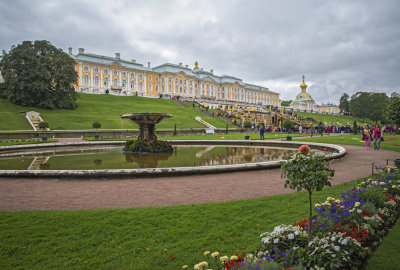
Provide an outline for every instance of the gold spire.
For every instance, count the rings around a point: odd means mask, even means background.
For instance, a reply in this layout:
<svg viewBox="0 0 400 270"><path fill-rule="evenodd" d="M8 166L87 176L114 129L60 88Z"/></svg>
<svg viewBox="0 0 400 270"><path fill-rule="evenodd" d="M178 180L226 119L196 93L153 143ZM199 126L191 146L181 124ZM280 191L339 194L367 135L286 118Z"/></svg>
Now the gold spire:
<svg viewBox="0 0 400 270"><path fill-rule="evenodd" d="M301 85L300 86L303 92L305 92L307 87L307 85L304 80L305 80L305 76L303 74L303 81Z"/></svg>
<svg viewBox="0 0 400 270"><path fill-rule="evenodd" d="M199 67L198 68L198 63L199 62L195 61L194 66L195 64L194 69L198 69Z"/></svg>

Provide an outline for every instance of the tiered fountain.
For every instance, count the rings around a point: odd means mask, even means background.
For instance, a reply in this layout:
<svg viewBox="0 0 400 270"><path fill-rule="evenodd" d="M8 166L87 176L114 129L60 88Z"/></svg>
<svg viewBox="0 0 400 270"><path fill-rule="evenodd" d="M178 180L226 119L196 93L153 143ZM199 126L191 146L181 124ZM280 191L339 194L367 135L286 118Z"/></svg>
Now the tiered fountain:
<svg viewBox="0 0 400 270"><path fill-rule="evenodd" d="M122 115L121 118L127 118L139 125L139 129L140 133L137 141L131 140L127 141L124 150L125 153L170 153L174 151L172 147L167 141L158 141L155 131L155 125L157 124L165 118L173 117L169 114L157 113L128 113Z"/></svg>

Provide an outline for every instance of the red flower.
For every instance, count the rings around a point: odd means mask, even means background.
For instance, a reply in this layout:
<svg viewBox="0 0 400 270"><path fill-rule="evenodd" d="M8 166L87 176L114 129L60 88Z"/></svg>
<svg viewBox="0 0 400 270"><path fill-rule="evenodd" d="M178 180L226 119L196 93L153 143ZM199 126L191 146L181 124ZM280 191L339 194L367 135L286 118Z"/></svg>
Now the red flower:
<svg viewBox="0 0 400 270"><path fill-rule="evenodd" d="M299 147L299 152L300 152L305 155L308 155L310 151L310 147L307 145L303 145Z"/></svg>

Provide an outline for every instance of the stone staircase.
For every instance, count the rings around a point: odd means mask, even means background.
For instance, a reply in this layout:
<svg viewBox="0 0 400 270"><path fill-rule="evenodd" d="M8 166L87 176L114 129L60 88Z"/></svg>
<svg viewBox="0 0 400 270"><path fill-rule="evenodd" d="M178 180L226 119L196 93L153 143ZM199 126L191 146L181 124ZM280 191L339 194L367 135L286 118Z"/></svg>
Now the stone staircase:
<svg viewBox="0 0 400 270"><path fill-rule="evenodd" d="M43 122L43 120L40 115L40 113L33 111L28 111L30 112L26 112L26 114L25 118L26 118L28 122L35 131L39 130L39 123L42 122Z"/></svg>
<svg viewBox="0 0 400 270"><path fill-rule="evenodd" d="M205 121L200 118L202 117L196 117L195 120L206 126L210 129L215 129L215 126L212 125Z"/></svg>

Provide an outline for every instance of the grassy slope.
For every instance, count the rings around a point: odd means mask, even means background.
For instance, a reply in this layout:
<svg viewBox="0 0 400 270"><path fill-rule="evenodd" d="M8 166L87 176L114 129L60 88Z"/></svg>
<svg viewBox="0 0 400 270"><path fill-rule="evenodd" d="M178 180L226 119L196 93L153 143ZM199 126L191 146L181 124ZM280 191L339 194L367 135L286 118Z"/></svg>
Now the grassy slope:
<svg viewBox="0 0 400 270"><path fill-rule="evenodd" d="M290 224L307 216L307 194L303 192L284 195L237 201L206 204L165 207L101 210L61 211L0 212L0 260L5 269L52 269L57 268L80 269L179 269L185 264L192 265L205 259L203 255L204 250L219 251L221 255L244 251L249 252L254 251L260 243L259 233L272 230L278 224ZM323 191L315 193L314 202L325 200L327 196L335 197L349 188L350 184L327 187ZM174 261L170 259L172 253L175 257Z"/></svg>
<svg viewBox="0 0 400 270"><path fill-rule="evenodd" d="M297 114L303 117L308 118L313 118L324 123L325 122L332 125L340 125L337 123L339 123L346 126L347 125L353 125L354 120L356 120L358 124L359 125L367 123L368 124L374 124L375 122L367 118L363 120L359 118L351 117L353 116L335 115L319 114L315 113L299 112L294 112Z"/></svg>
<svg viewBox="0 0 400 270"><path fill-rule="evenodd" d="M156 127L159 129L173 129L175 123L178 128L204 128L205 126L195 120L195 116L199 116L206 121L211 123L218 128L225 128L228 122L215 118L209 117L191 108L184 108L172 100L160 99L154 99L130 96L124 97L109 95L98 95L80 94L80 98L77 100L78 108L75 110L46 110L15 105L6 100L0 99L0 130L23 129L31 129L24 118L23 112L33 110L40 112L43 119L49 123L51 129L91 129L93 121L99 121L102 125L102 129L125 129L138 128L131 120L119 118L121 114L135 112L159 112L172 114L173 118L165 119ZM229 125L230 129L235 126Z"/></svg>
<svg viewBox="0 0 400 270"><path fill-rule="evenodd" d="M331 136L325 136L321 137L318 135L312 138L300 139L293 139L308 142L319 142L324 143L343 144L360 146L364 146L366 144L361 139L361 135L353 135ZM381 142L380 145L382 149L390 150L400 152L400 135L384 135L385 141ZM371 147L373 150L373 142L371 142Z"/></svg>

